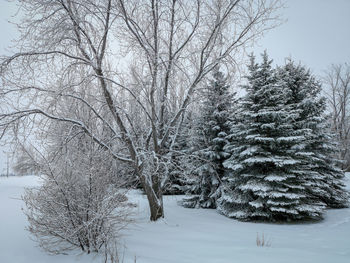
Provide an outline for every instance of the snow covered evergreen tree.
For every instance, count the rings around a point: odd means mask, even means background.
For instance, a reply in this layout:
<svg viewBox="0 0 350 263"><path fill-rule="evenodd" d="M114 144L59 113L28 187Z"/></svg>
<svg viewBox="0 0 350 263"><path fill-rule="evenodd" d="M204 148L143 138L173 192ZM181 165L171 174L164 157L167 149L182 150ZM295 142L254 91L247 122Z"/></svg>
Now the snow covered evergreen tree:
<svg viewBox="0 0 350 263"><path fill-rule="evenodd" d="M187 185L193 184L189 175L191 168L191 142L189 138L191 137L193 122L191 111L189 111L188 114L184 115L176 133L172 136L176 136L176 138L173 145L169 146L169 157L167 169L167 173L168 177L164 187L163 193L164 195L185 194L188 187Z"/></svg>
<svg viewBox="0 0 350 263"><path fill-rule="evenodd" d="M237 124L232 126L228 138L230 142L225 148L232 156L224 162L224 167L230 171L224 178L224 183L221 197L218 201L218 210L226 216L244 220L264 220L273 221L310 219L321 218L325 207L324 203L312 197L307 191L312 180L317 180L316 176L309 179L300 175L304 169L302 161L296 154L295 148L306 140L302 133L295 130L294 120L300 117L300 110L286 105L292 92L278 76L272 66L266 52L262 55L263 60L261 64L256 63L253 56L249 68L248 83L245 87L247 93L243 101Z"/></svg>
<svg viewBox="0 0 350 263"><path fill-rule="evenodd" d="M345 189L343 181L344 177L344 172L340 169L336 167L337 160L333 159L337 150L334 142L334 138L329 132L328 122L325 118L326 102L325 98L320 96L321 90L321 86L304 66L296 65L290 60L286 65L279 70L280 78L283 79L285 87L291 90L291 95L286 104L293 110L298 111L298 117L293 122L295 131L304 137L303 142L295 146L296 154L301 161L304 168L298 176L303 177L308 181L308 191L313 199L323 202L330 208L337 208L346 207L348 202L348 194Z"/></svg>
<svg viewBox="0 0 350 263"><path fill-rule="evenodd" d="M192 188L197 190L199 194L192 198L183 200L183 205L186 207L216 208L216 201L220 195L219 186L224 173L224 169L222 163L229 155L223 150L226 143L226 137L229 131L228 121L233 102L233 94L230 93L224 74L218 69L214 73L212 79L206 89L204 95L205 96L200 111L200 116L197 121L195 129L194 142L195 153L197 157L193 162L196 167L193 173L197 174L197 181L191 182Z"/></svg>

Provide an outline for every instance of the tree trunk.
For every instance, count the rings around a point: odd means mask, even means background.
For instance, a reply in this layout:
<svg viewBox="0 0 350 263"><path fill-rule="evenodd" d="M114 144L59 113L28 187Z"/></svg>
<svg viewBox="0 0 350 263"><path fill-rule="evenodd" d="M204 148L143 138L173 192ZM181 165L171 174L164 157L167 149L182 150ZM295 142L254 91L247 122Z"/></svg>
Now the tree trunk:
<svg viewBox="0 0 350 263"><path fill-rule="evenodd" d="M145 175L141 174L139 177L141 180L142 185L147 197L149 203L150 213L150 219L151 221L155 221L159 219L160 218L164 217L163 198L161 191L160 183L158 179L155 175L152 179L153 182L151 182L147 179Z"/></svg>

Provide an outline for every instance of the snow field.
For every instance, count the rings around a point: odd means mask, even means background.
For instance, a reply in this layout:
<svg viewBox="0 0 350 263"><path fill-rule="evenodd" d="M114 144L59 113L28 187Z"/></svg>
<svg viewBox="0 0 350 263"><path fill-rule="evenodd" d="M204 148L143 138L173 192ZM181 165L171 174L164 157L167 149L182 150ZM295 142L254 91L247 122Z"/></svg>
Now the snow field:
<svg viewBox="0 0 350 263"><path fill-rule="evenodd" d="M124 258L125 263L134 262L135 257L137 263L229 263L234 262L299 263L306 262L329 263L350 263L350 209L328 210L324 220L318 223L298 224L281 224L247 223L227 218L210 209L187 209L177 205L177 201L181 200L182 196L165 196L165 218L156 222L150 222L146 197L133 190L129 195L131 200L139 205L135 210L135 223L122 232L123 236L120 242L120 253ZM90 255L78 255L79 251L68 256L64 255L52 256L46 254L31 240L28 232L23 229L27 224L25 216L21 210L23 203L19 198L23 192L23 188L39 185L37 177L22 177L0 178L0 206L1 210L0 219L0 263L52 263L101 262L100 258ZM266 247L258 247L255 242L258 234L261 239L262 233L271 246ZM350 190L349 175L347 174L347 185Z"/></svg>

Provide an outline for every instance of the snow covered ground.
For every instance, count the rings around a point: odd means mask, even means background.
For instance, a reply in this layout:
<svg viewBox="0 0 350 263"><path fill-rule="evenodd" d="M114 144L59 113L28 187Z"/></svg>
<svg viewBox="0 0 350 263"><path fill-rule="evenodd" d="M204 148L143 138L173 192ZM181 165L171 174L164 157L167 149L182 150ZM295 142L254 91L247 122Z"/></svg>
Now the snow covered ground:
<svg viewBox="0 0 350 263"><path fill-rule="evenodd" d="M206 263L253 262L284 263L291 262L295 263L308 262L327 263L350 262L350 209L328 210L324 220L318 223L302 224L279 224L245 223L226 218L213 210L195 209L186 209L178 206L177 201L182 197L169 196L165 197L166 218L155 223L149 222L147 199L136 191L130 194L130 199L139 205L135 212L135 224L131 225L124 231L120 251L124 256L124 263L134 262L135 257L137 263L170 263L195 262ZM51 263L100 262L101 260L95 257L85 255L55 256L49 256L39 249L24 229L26 225L26 219L21 210L23 203L19 198L23 192L23 187L34 186L38 184L38 180L34 177L18 177L0 178L0 263ZM256 242L257 234L264 235L271 245L267 247L257 247ZM349 179L347 183L350 190Z"/></svg>

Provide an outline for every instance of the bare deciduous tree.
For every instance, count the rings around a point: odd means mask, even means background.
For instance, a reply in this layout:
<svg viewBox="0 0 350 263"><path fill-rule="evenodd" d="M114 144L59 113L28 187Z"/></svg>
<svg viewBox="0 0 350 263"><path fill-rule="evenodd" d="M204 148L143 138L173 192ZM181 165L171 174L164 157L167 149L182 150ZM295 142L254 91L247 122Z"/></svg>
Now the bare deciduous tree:
<svg viewBox="0 0 350 263"><path fill-rule="evenodd" d="M326 84L326 92L331 112L331 119L332 129L336 136L340 147L340 159L344 161L342 167L344 170L348 171L350 168L350 151L349 153L350 145L350 65L345 63L346 64L332 65L327 71L324 80Z"/></svg>
<svg viewBox="0 0 350 263"><path fill-rule="evenodd" d="M181 120L195 93L208 74L220 63L225 64L232 70L237 66L237 56L260 35L279 21L275 11L280 7L279 0L222 0L218 1L204 0L187 1L183 0L149 0L145 1L133 0L19 0L25 17L19 26L21 36L16 46L19 52L9 57L4 57L1 62L1 74L3 85L0 95L2 106L0 117L1 134L8 131L15 125L17 131L22 130L39 118L71 123L89 136L116 159L127 163L132 166L141 183L149 201L151 220L156 220L164 215L162 197L162 188L166 185L167 164L171 159L172 149ZM60 111L60 101L69 98L78 107L87 107L104 129L108 130L110 138L102 138L83 120L69 117ZM74 91L88 82L96 87L95 103L86 100ZM78 80L71 76L78 66L83 68L84 78ZM108 114L100 115L102 107ZM55 100L46 100L54 94ZM112 146L116 144L120 145L117 150ZM42 120L40 129L46 124Z"/></svg>

